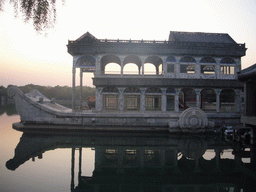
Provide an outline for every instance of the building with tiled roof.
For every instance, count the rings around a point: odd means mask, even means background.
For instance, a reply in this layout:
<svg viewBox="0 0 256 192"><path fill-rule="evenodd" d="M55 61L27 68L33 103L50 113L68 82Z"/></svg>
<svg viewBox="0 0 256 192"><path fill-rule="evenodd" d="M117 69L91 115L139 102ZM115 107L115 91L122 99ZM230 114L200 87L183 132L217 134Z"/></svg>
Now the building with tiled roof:
<svg viewBox="0 0 256 192"><path fill-rule="evenodd" d="M127 115L127 117L137 114L138 118L134 117L133 121L137 122L141 120L142 125L158 124L162 125L166 123L170 117L179 117L182 111L188 108L198 108L205 112L208 118L214 121L216 125L224 124L235 124L240 122L242 107L242 102L243 84L238 81L237 74L241 69L241 57L245 56L246 49L244 44L236 43L228 34L218 33L184 32L171 31L169 35L168 41L142 40L98 39L88 32L83 35L75 41L69 41L67 47L69 52L73 57L73 96L75 96L75 86L80 84L76 82L76 70L80 75L80 83L82 87L82 78L84 72L94 72L93 84L96 88L96 111L102 113L122 113ZM154 114L151 119L143 121L140 114ZM75 98L73 98L73 109L78 108L75 105Z"/></svg>

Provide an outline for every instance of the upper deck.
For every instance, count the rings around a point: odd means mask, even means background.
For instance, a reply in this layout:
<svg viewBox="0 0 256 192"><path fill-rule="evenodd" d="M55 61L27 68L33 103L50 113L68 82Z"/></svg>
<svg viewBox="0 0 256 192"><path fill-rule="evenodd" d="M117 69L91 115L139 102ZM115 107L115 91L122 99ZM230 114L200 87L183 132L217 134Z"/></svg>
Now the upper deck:
<svg viewBox="0 0 256 192"><path fill-rule="evenodd" d="M68 51L73 57L73 67L82 69L85 71L91 70L94 74L94 78L138 78L147 79L155 78L160 79L165 78L170 79L226 79L232 80L237 79L237 74L241 69L241 57L245 55L245 44L237 44L228 34L210 33L178 32L170 32L168 41L144 40L123 40L97 39L88 32L74 41L68 41Z"/></svg>
<svg viewBox="0 0 256 192"><path fill-rule="evenodd" d="M246 51L245 44L238 44L227 34L204 33L172 32L170 34L169 41L143 40L125 40L115 39L117 40L109 39L98 39L93 36L87 32L81 37L74 41L69 41L67 46L68 48L68 53L74 56L77 55L87 55L110 54L122 54L129 55L133 54L152 55L190 55L213 56L222 56L239 57L244 56Z"/></svg>

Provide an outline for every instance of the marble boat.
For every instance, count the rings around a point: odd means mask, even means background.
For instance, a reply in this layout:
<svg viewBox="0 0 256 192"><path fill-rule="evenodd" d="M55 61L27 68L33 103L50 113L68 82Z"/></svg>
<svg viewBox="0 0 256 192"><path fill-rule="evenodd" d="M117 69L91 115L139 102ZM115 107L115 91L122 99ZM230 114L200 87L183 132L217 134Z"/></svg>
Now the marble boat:
<svg viewBox="0 0 256 192"><path fill-rule="evenodd" d="M246 50L245 45L236 43L228 34L216 33L184 32L171 31L168 41L142 40L120 40L98 39L88 32L74 41L68 41L67 50L73 57L72 80L72 110L57 104L54 99L49 99L35 90L24 94L16 87L11 87L8 92L9 96L14 98L17 110L21 117L20 125L44 125L65 126L71 129L108 130L145 131L198 132L211 130L214 125L218 127L223 124L230 125L239 124L241 119L242 111L243 83L238 81L237 74L241 69L241 57L245 55ZM93 73L93 84L95 88L95 96L96 104L94 110L83 110L82 106L84 99L82 91L84 73ZM79 70L80 78L80 89L79 98L76 98L76 81L77 70ZM76 100L80 100L77 106Z"/></svg>
<svg viewBox="0 0 256 192"><path fill-rule="evenodd" d="M203 132L208 130L211 131L214 126L214 122L208 120L205 113L201 110L197 108L189 108L181 113L176 115L153 113L136 113L131 114L119 113L100 113L90 110L73 112L73 110L56 103L54 99L49 99L36 90L33 90L25 94L17 87L13 86L8 89L8 97L15 99L16 110L20 116L21 122L12 124L14 128L20 130L31 130L35 129L46 130L52 129L59 130L75 130L82 131L80 130L95 131L159 131L182 132Z"/></svg>

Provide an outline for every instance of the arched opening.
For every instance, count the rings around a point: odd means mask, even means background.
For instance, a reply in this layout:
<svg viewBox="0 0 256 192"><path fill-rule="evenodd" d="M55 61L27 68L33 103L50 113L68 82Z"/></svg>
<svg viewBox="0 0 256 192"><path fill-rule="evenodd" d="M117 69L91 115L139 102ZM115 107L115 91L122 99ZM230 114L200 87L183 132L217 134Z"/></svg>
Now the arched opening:
<svg viewBox="0 0 256 192"><path fill-rule="evenodd" d="M222 64L235 64L235 62L232 58L226 57L227 58L223 58L220 62Z"/></svg>
<svg viewBox="0 0 256 192"><path fill-rule="evenodd" d="M106 87L102 90L103 100L103 105L105 110L118 110L118 100L119 92L117 88L115 87Z"/></svg>
<svg viewBox="0 0 256 192"><path fill-rule="evenodd" d="M166 105L166 110L169 111L174 111L175 109L175 89L173 87L169 87L168 89L167 87L166 96L167 94Z"/></svg>
<svg viewBox="0 0 256 192"><path fill-rule="evenodd" d="M162 66L163 62L161 58L157 56L150 56L146 58L144 66L144 74L147 75L162 75Z"/></svg>
<svg viewBox="0 0 256 192"><path fill-rule="evenodd" d="M210 63L208 64L212 63L216 63L215 59L211 57L205 57L201 59L200 62L201 63Z"/></svg>
<svg viewBox="0 0 256 192"><path fill-rule="evenodd" d="M175 57L173 56L168 56L166 60L167 66L167 73L174 73L174 64L176 61Z"/></svg>
<svg viewBox="0 0 256 192"><path fill-rule="evenodd" d="M140 73L140 71L137 65L133 63L128 63L124 65L123 72L124 75L139 75Z"/></svg>
<svg viewBox="0 0 256 192"><path fill-rule="evenodd" d="M170 55L170 56L167 57L166 61L167 63L176 62L176 61L175 57Z"/></svg>
<svg viewBox="0 0 256 192"><path fill-rule="evenodd" d="M209 112L216 111L217 107L216 102L216 93L213 89L209 88L208 88L201 90L201 108L204 112L205 111Z"/></svg>
<svg viewBox="0 0 256 192"><path fill-rule="evenodd" d="M215 150L211 149L207 149L203 156L204 159L207 160L211 160L215 158L216 154Z"/></svg>
<svg viewBox="0 0 256 192"><path fill-rule="evenodd" d="M180 91L179 96L179 107L180 111L184 110L191 107L196 107L196 93L194 89L190 88L184 88Z"/></svg>
<svg viewBox="0 0 256 192"><path fill-rule="evenodd" d="M93 57L89 55L85 55L87 56L83 56L78 59L76 63L76 67L81 68L91 68L95 69L96 63L96 59Z"/></svg>
<svg viewBox="0 0 256 192"><path fill-rule="evenodd" d="M215 74L215 66L216 62L215 59L214 59L211 57L205 57L200 60L201 66L201 73L204 74Z"/></svg>
<svg viewBox="0 0 256 192"><path fill-rule="evenodd" d="M135 87L129 87L124 90L124 107L126 111L139 111L140 109L140 92L139 88Z"/></svg>
<svg viewBox="0 0 256 192"><path fill-rule="evenodd" d="M121 66L118 64L114 63L110 63L106 65L104 70L104 74L121 74Z"/></svg>
<svg viewBox="0 0 256 192"><path fill-rule="evenodd" d="M141 71L140 71L142 64L141 60L138 56L132 55L127 56L124 60L124 63L123 74L126 74L137 75L141 74Z"/></svg>
<svg viewBox="0 0 256 192"><path fill-rule="evenodd" d="M223 112L235 112L235 102L236 98L235 100L236 95L235 91L232 89L225 89L221 91L220 96L220 111Z"/></svg>
<svg viewBox="0 0 256 192"><path fill-rule="evenodd" d="M235 73L235 61L231 58L224 58L220 61L221 67L221 74L228 75L234 75Z"/></svg>
<svg viewBox="0 0 256 192"><path fill-rule="evenodd" d="M162 92L159 88L155 87L151 87L147 89L145 93L146 94L145 99L145 105L147 106L145 106L147 111L160 111L161 109L161 96Z"/></svg>
<svg viewBox="0 0 256 192"><path fill-rule="evenodd" d="M149 63L145 63L144 66L144 75L156 75L157 71L156 73L156 68L153 64Z"/></svg>
<svg viewBox="0 0 256 192"><path fill-rule="evenodd" d="M120 58L114 55L106 55L102 57L100 62L101 64L101 73L104 74L121 74L121 62Z"/></svg>
<svg viewBox="0 0 256 192"><path fill-rule="evenodd" d="M179 62L181 63L180 66L180 73L195 73L195 65L196 61L193 57L189 56L184 56L186 57L182 57Z"/></svg>
<svg viewBox="0 0 256 192"><path fill-rule="evenodd" d="M179 62L182 63L182 62L187 63L196 63L196 61L193 57L189 56L185 56L181 58Z"/></svg>

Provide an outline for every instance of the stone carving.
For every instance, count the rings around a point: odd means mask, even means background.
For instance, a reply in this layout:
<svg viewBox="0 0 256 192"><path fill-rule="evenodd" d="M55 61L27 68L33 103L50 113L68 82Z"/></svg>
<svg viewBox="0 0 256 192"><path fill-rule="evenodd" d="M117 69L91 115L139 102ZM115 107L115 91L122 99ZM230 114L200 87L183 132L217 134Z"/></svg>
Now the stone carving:
<svg viewBox="0 0 256 192"><path fill-rule="evenodd" d="M208 121L206 114L201 109L197 108L189 108L184 111L181 114L178 121L172 120L169 121L168 124L170 128L175 128L179 127L180 128L182 132L194 132L192 133L199 132L204 132L206 127L214 127L214 122Z"/></svg>
<svg viewBox="0 0 256 192"><path fill-rule="evenodd" d="M15 95L17 91L16 87L14 86L9 88L8 87L7 94L10 98L13 98Z"/></svg>

